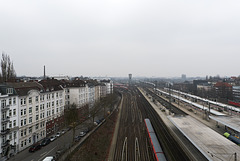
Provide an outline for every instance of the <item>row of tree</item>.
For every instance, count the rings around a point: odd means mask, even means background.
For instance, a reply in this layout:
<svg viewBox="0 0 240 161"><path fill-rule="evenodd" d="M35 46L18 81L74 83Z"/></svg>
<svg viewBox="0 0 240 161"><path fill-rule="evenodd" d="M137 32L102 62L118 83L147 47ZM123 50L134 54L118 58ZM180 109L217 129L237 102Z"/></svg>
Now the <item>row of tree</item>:
<svg viewBox="0 0 240 161"><path fill-rule="evenodd" d="M8 55L4 53L2 53L1 66L0 81L1 83L14 80L16 77L16 73L14 69L13 63Z"/></svg>

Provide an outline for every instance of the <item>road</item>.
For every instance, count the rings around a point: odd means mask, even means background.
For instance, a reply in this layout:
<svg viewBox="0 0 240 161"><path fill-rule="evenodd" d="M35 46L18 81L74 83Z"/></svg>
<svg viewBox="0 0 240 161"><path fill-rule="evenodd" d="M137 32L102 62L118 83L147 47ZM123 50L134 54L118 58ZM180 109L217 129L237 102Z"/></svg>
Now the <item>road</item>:
<svg viewBox="0 0 240 161"><path fill-rule="evenodd" d="M42 161L45 157L50 156L55 156L57 151L60 150L69 149L69 148L72 144L73 129L63 134L55 140L46 146L42 147L40 150L36 151L33 153L28 152L28 151L30 147L19 153L15 156L9 159L9 161L20 161L18 160L25 161ZM90 117L90 119L86 121L82 124L78 126L77 126L76 130L75 135L79 134L81 130L87 127L91 122Z"/></svg>

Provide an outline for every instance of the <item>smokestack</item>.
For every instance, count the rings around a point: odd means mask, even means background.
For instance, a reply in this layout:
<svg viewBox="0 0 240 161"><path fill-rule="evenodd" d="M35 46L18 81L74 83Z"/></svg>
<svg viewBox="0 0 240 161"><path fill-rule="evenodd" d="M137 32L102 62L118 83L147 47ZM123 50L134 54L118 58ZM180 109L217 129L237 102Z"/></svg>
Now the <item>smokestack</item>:
<svg viewBox="0 0 240 161"><path fill-rule="evenodd" d="M44 79L46 79L45 70L45 64L44 67Z"/></svg>

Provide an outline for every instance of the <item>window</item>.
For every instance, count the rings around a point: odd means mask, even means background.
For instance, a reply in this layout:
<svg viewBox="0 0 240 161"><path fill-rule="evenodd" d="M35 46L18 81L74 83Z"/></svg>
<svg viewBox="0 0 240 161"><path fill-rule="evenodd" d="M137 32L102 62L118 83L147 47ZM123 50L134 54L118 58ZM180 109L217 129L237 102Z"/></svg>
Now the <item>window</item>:
<svg viewBox="0 0 240 161"><path fill-rule="evenodd" d="M9 124L9 128L12 128L12 121L10 121Z"/></svg>
<svg viewBox="0 0 240 161"><path fill-rule="evenodd" d="M59 106L59 103L57 99L56 104L56 106Z"/></svg>
<svg viewBox="0 0 240 161"><path fill-rule="evenodd" d="M13 104L16 104L16 98L14 96L13 100Z"/></svg>
<svg viewBox="0 0 240 161"><path fill-rule="evenodd" d="M52 109L52 116L54 113L54 109Z"/></svg>
<svg viewBox="0 0 240 161"><path fill-rule="evenodd" d="M13 88L7 88L7 94L13 94Z"/></svg>
<svg viewBox="0 0 240 161"><path fill-rule="evenodd" d="M26 145L27 140L25 138L24 143L25 147Z"/></svg>
<svg viewBox="0 0 240 161"><path fill-rule="evenodd" d="M29 137L29 143L31 143L31 137Z"/></svg>
<svg viewBox="0 0 240 161"><path fill-rule="evenodd" d="M21 120L21 126L23 126L23 120Z"/></svg>
<svg viewBox="0 0 240 161"><path fill-rule="evenodd" d="M36 102L40 101L39 100L39 96L36 96L35 99Z"/></svg>
<svg viewBox="0 0 240 161"><path fill-rule="evenodd" d="M21 141L21 147L23 147L23 141Z"/></svg>
<svg viewBox="0 0 240 161"><path fill-rule="evenodd" d="M26 119L24 119L24 125L26 125Z"/></svg>
<svg viewBox="0 0 240 161"><path fill-rule="evenodd" d="M15 117L16 113L16 109L13 109L13 114Z"/></svg>
<svg viewBox="0 0 240 161"><path fill-rule="evenodd" d="M9 110L9 117L13 116L12 115L12 110Z"/></svg>
<svg viewBox="0 0 240 161"><path fill-rule="evenodd" d="M14 120L13 123L13 127L16 127L16 120Z"/></svg>
<svg viewBox="0 0 240 161"><path fill-rule="evenodd" d="M24 129L24 135L26 135L26 129Z"/></svg>
<svg viewBox="0 0 240 161"><path fill-rule="evenodd" d="M33 113L32 112L32 107L29 107L29 114Z"/></svg>
<svg viewBox="0 0 240 161"><path fill-rule="evenodd" d="M39 124L37 122L36 127L36 131L39 127Z"/></svg>
<svg viewBox="0 0 240 161"><path fill-rule="evenodd" d="M24 109L24 115L26 115L26 109Z"/></svg>
<svg viewBox="0 0 240 161"><path fill-rule="evenodd" d="M32 97L29 97L29 104L33 103L32 102Z"/></svg>
<svg viewBox="0 0 240 161"><path fill-rule="evenodd" d="M54 93L52 93L52 99L54 99Z"/></svg>
<svg viewBox="0 0 240 161"><path fill-rule="evenodd" d="M39 118L39 115L36 115L36 120L40 119Z"/></svg>
<svg viewBox="0 0 240 161"><path fill-rule="evenodd" d="M12 140L12 133L9 133L9 140Z"/></svg>
<svg viewBox="0 0 240 161"><path fill-rule="evenodd" d="M36 106L36 111L38 111L39 107L40 106Z"/></svg>
<svg viewBox="0 0 240 161"><path fill-rule="evenodd" d="M12 103L12 98L9 98L9 105L13 104Z"/></svg>
<svg viewBox="0 0 240 161"><path fill-rule="evenodd" d="M54 102L52 102L52 108L54 106Z"/></svg>
<svg viewBox="0 0 240 161"><path fill-rule="evenodd" d="M57 114L58 112L58 107L57 109Z"/></svg>
<svg viewBox="0 0 240 161"><path fill-rule="evenodd" d="M23 114L23 109L21 109L21 117Z"/></svg>
<svg viewBox="0 0 240 161"><path fill-rule="evenodd" d="M58 93L56 93L56 97L58 98Z"/></svg>
<svg viewBox="0 0 240 161"><path fill-rule="evenodd" d="M1 107L4 108L6 107L6 100L2 100L1 103Z"/></svg>
<svg viewBox="0 0 240 161"><path fill-rule="evenodd" d="M32 123L32 117L29 117L29 123Z"/></svg>
<svg viewBox="0 0 240 161"><path fill-rule="evenodd" d="M14 138L16 138L17 134L16 130L15 132L14 130Z"/></svg>
<svg viewBox="0 0 240 161"><path fill-rule="evenodd" d="M23 130L21 130L21 136L23 136Z"/></svg>
<svg viewBox="0 0 240 161"><path fill-rule="evenodd" d="M32 127L29 127L29 133L32 133Z"/></svg>
<svg viewBox="0 0 240 161"><path fill-rule="evenodd" d="M25 105L26 103L26 98L22 98L20 101L21 106L22 105Z"/></svg>

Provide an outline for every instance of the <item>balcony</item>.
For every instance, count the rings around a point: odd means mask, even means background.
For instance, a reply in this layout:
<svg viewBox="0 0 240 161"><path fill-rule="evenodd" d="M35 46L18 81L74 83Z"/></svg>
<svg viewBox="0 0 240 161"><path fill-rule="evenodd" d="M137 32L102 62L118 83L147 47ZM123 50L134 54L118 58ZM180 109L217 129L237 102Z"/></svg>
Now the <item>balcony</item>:
<svg viewBox="0 0 240 161"><path fill-rule="evenodd" d="M1 108L2 113L3 112L6 111L10 109L10 105L8 105Z"/></svg>
<svg viewBox="0 0 240 161"><path fill-rule="evenodd" d="M2 148L8 146L10 141L8 140L4 142L1 144L1 146Z"/></svg>
<svg viewBox="0 0 240 161"><path fill-rule="evenodd" d="M8 116L4 118L2 118L2 123L9 122L10 121L10 117Z"/></svg>
<svg viewBox="0 0 240 161"><path fill-rule="evenodd" d="M5 135L9 133L10 131L10 129L3 129L5 130L1 130L1 135Z"/></svg>

